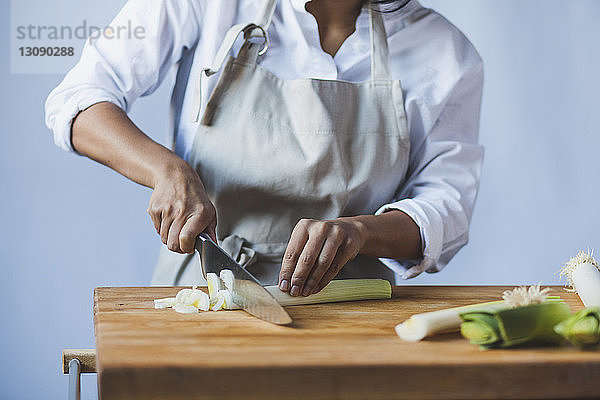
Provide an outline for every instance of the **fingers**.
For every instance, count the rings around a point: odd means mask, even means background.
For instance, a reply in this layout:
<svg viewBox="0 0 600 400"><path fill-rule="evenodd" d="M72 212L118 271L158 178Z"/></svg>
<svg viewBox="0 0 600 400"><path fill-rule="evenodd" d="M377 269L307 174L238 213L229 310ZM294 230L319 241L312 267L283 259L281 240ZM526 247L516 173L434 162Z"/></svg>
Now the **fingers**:
<svg viewBox="0 0 600 400"><path fill-rule="evenodd" d="M216 224L216 220L211 221L201 215L196 214L191 216L185 223L179 232L177 238L179 243L179 247L182 253L193 253L196 241L196 240L201 232L206 231L216 244L216 235L215 230Z"/></svg>
<svg viewBox="0 0 600 400"><path fill-rule="evenodd" d="M309 294L304 294L304 285L315 264L323 246L325 240L325 236L319 234L313 235L309 235L309 239L306 243L299 257L291 279L291 284L290 295L294 296L298 296L302 294L306 296Z"/></svg>
<svg viewBox="0 0 600 400"><path fill-rule="evenodd" d="M168 243L168 237L171 225L173 223L174 217L174 216L169 213L165 212L164 211L161 215L161 219L160 223L159 234L161 238L161 240L166 246Z"/></svg>
<svg viewBox="0 0 600 400"><path fill-rule="evenodd" d="M302 293L303 296L307 296L313 293L319 283L325 274L330 268L334 259L343 240L339 234L327 237L316 263L307 280L304 286Z"/></svg>
<svg viewBox="0 0 600 400"><path fill-rule="evenodd" d="M324 274L314 290L313 289L312 293L318 293L334 279L345 264L349 261L356 257L358 253L358 249L349 241L345 241L345 243L339 248L337 253L331 264L330 268Z"/></svg>
<svg viewBox="0 0 600 400"><path fill-rule="evenodd" d="M162 208L151 204L148 210L154 225L161 238L161 240L171 251L181 253L192 253L194 249L196 239L201 232L206 231L212 239L216 242L216 211L210 203L188 207L167 205Z"/></svg>
<svg viewBox="0 0 600 400"><path fill-rule="evenodd" d="M183 227L186 222L182 217L178 217L173 220L169 230L166 244L169 249L174 252L182 253L180 246L180 238L179 240L180 233Z"/></svg>
<svg viewBox="0 0 600 400"><path fill-rule="evenodd" d="M290 289L290 282L299 257L305 245L308 240L307 221L301 220L294 228L285 252L282 262L279 278L279 289L286 292Z"/></svg>
<svg viewBox="0 0 600 400"><path fill-rule="evenodd" d="M357 226L346 219L341 218L336 220L322 221L303 219L294 228L283 259L279 279L279 289L293 296L306 296L319 291L336 276L339 271L348 261L356 256L364 241L364 235Z"/></svg>

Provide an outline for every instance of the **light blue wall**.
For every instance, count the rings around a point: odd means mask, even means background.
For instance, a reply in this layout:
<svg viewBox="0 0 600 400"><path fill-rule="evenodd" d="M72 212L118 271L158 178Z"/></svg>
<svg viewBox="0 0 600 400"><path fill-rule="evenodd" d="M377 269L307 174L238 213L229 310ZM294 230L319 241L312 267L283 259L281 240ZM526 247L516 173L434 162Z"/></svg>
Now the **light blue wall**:
<svg viewBox="0 0 600 400"><path fill-rule="evenodd" d="M480 141L487 147L484 174L469 244L442 273L417 277L411 284L527 284L532 283L559 284L556 272L560 265L581 248L600 248L598 201L600 195L598 153L600 127L597 96L600 91L600 24L600 4L594 0L515 0L505 1L485 0L423 1L439 9L471 38L486 62L486 80ZM2 0L0 11L5 23L0 24L0 89L0 139L0 205L2 225L0 232L0 263L3 273L0 283L0 399L64 399L67 381L60 373L60 349L93 347L92 288L104 285L146 285L149 281L159 241L145 212L150 192L129 182L105 168L56 149L43 123L43 103L47 93L61 80L59 75L18 75L9 73L9 48L8 1ZM131 117L147 132L159 140L165 136L169 92L168 82L151 98L139 100ZM105 24L124 1L76 2L81 15L102 12ZM96 397L94 376L84 379L84 399Z"/></svg>

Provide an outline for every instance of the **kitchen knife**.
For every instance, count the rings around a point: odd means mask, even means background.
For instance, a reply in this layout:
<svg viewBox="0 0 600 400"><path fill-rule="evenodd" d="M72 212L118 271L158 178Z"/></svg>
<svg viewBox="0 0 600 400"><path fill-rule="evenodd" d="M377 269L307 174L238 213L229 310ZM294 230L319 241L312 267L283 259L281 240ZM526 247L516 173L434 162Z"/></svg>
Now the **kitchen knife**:
<svg viewBox="0 0 600 400"><path fill-rule="evenodd" d="M198 238L195 245L195 249L199 254L203 276L206 278L207 273L215 273L218 277L223 269L228 269L233 273L234 279L233 287L230 289L234 302L241 307L247 312L259 318L268 322L280 325L290 324L292 320L289 315L284 309L267 290L262 287L256 279L236 262L219 246L206 234L202 233Z"/></svg>

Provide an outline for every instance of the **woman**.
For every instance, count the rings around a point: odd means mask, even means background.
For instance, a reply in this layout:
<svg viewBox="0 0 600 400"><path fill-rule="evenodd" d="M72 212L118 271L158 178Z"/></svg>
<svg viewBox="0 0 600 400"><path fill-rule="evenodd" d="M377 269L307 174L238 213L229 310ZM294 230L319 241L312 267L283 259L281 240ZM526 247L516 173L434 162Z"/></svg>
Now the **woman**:
<svg viewBox="0 0 600 400"><path fill-rule="evenodd" d="M477 191L483 152L477 141L483 73L481 60L473 47L455 27L434 12L415 1L313 0L210 1L206 0L130 0L112 24L126 26L128 21L144 28L146 39L111 40L104 38L88 40L80 61L50 95L46 105L47 122L60 146L103 163L136 182L153 189L148 211L164 245L153 279L154 284L192 284L196 278L196 258L191 256L196 236L205 230L264 284L274 284L294 296L317 293L334 277L412 278L424 271L438 272L467 241L468 229ZM172 151L152 141L125 115L136 98L153 92L173 65L178 67L172 102Z"/></svg>

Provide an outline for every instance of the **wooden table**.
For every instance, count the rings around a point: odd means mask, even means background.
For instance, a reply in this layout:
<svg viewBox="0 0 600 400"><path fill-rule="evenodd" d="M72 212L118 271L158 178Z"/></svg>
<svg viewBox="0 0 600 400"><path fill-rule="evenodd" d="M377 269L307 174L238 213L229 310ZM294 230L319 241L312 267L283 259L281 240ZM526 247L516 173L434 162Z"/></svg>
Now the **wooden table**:
<svg viewBox="0 0 600 400"><path fill-rule="evenodd" d="M153 310L153 299L174 296L179 288L96 288L94 296L94 313L99 389L101 400L128 399L221 399L457 399L600 398L600 351L582 351L570 346L546 348L481 351L456 333L440 335L417 343L405 343L396 336L393 327L415 313L498 299L507 287L446 286L442 287L403 286L394 288L392 300L287 307L294 322L291 327L272 326L241 311L203 312L192 315L179 314L170 309ZM563 297L573 310L583 308L577 296L556 286L551 292Z"/></svg>

